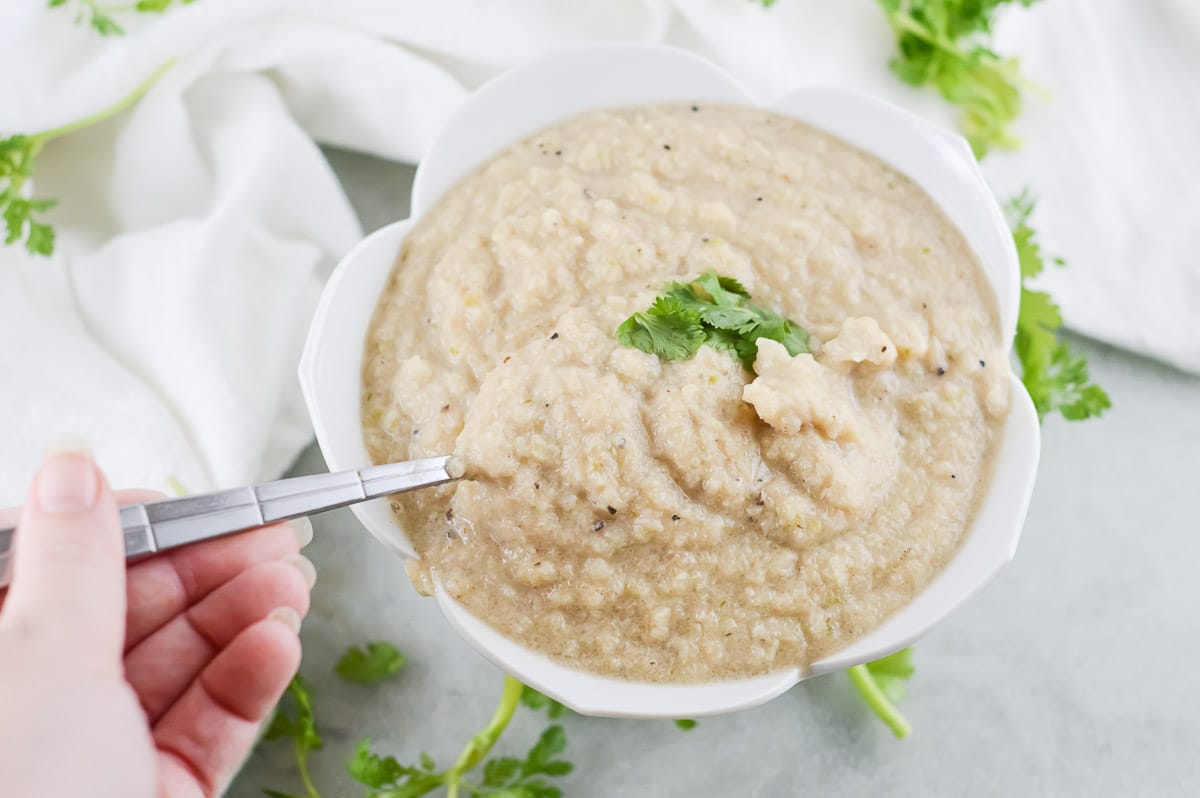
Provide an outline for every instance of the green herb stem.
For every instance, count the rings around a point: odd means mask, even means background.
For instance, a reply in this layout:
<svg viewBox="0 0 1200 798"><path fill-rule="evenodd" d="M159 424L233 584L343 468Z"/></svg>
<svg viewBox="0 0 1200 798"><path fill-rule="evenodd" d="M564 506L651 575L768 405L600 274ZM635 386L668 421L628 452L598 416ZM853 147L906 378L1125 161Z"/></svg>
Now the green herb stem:
<svg viewBox="0 0 1200 798"><path fill-rule="evenodd" d="M885 695L866 665L857 665L848 669L848 675L860 695L882 722L890 728L897 738L904 739L911 731L911 725L891 700Z"/></svg>
<svg viewBox="0 0 1200 798"><path fill-rule="evenodd" d="M297 739L294 746L295 750L299 775L306 791L306 798L321 798L320 794L313 782L310 775L307 763L308 757L308 750L300 739Z"/></svg>
<svg viewBox="0 0 1200 798"><path fill-rule="evenodd" d="M447 798L457 798L462 775L478 765L488 754L508 725L518 706L524 685L513 677L506 675L501 699L492 718L482 730L475 734L463 750L455 763L445 774L445 783L447 787Z"/></svg>
<svg viewBox="0 0 1200 798"><path fill-rule="evenodd" d="M164 73L174 66L176 60L170 59L161 65L129 94L119 100L114 104L89 115L60 126L29 135L28 138L34 140L39 148L44 142L93 125L117 115L135 104Z"/></svg>

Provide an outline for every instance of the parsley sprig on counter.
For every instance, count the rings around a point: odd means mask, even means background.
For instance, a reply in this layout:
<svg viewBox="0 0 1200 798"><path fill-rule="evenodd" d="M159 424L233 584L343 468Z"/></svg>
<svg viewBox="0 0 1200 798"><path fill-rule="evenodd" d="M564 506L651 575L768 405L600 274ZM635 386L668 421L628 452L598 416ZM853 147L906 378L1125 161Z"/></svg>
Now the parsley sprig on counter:
<svg viewBox="0 0 1200 798"><path fill-rule="evenodd" d="M1003 57L991 49L989 40L996 12L1000 7L1016 3L1028 7L1038 0L878 0L897 38L897 52L890 63L892 70L905 82L915 86L933 85L947 101L962 108L960 125L977 156L982 156L992 147L1015 148L1021 143L1009 127L1021 112L1023 92L1034 87L1021 73L1016 59Z"/></svg>
<svg viewBox="0 0 1200 798"><path fill-rule="evenodd" d="M657 356L664 360L676 360L691 357L704 345L728 351L750 369L757 355L757 339L764 338L780 342L792 356L808 350L808 334L803 328L768 308L754 304L747 289L738 280L710 271L687 283L670 282L646 311L637 312L624 321L615 332L619 343Z"/></svg>
<svg viewBox="0 0 1200 798"><path fill-rule="evenodd" d="M1005 205L1019 258L1022 284L1015 347L1022 369L1022 378L1040 417L1058 411L1066 420L1081 420L1099 415L1112 404L1105 390L1090 381L1086 358L1071 351L1069 344L1057 337L1063 321L1059 307L1047 293L1029 288L1025 283L1043 273L1047 258L1043 255L1035 232L1029 223L1035 204L1027 189ZM1050 261L1059 266L1065 263L1060 257Z"/></svg>
<svg viewBox="0 0 1200 798"><path fill-rule="evenodd" d="M371 738L361 738L346 765L349 775L365 788L365 798L419 798L444 788L447 798L560 798L563 791L546 780L570 774L574 765L560 757L568 743L563 725L550 724L523 757L489 756L520 704L535 710L546 709L549 719L557 718L567 711L563 705L507 676L498 707L486 726L470 738L452 766L440 770L431 756L420 753L415 764L405 764L392 756L373 751ZM291 739L304 792L299 794L270 789L262 791L271 798L322 798L309 772L309 755L323 748L323 740L317 728L311 687L297 674L265 735L266 740ZM376 642L347 650L334 670L344 679L359 684L372 684L394 677L406 662L402 653L389 643Z"/></svg>

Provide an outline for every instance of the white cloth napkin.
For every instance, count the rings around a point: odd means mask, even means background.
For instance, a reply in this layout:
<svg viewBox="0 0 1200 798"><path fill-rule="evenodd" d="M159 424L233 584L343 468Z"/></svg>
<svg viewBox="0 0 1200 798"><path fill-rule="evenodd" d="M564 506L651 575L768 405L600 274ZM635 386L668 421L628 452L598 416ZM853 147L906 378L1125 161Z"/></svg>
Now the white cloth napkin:
<svg viewBox="0 0 1200 798"><path fill-rule="evenodd" d="M900 85L885 68L893 40L873 0L780 0L770 11L742 0L613 0L602 4L545 0L441 0L432 4L378 0L200 0L159 16L120 15L127 36L103 38L72 24L71 8L48 9L44 0L14 0L0 35L0 135L37 132L81 117L115 102L170 58L177 63L128 114L49 144L40 157L35 193L63 201L49 216L60 233L54 258L31 258L16 247L0 248L0 504L17 503L45 442L66 431L87 436L114 484L164 487L169 476L195 491L278 476L311 436L294 374L309 314L328 268L361 236L354 214L315 142L353 148L391 159L415 161L467 90L497 71L555 45L610 39L665 40L697 49L723 63L764 98L804 82L828 82L868 89L946 123L953 117L936 96ZM1002 39L1057 96L1054 104L1032 104L1023 127L1028 149L990 162L989 174L1004 191L1029 183L1044 198L1037 217L1049 248L1068 256L1073 266L1047 278L1076 329L1200 372L1200 272L1197 268L1200 153L1188 146L1200 122L1196 28L1172 24L1191 0L1130 4L1114 0L1058 0L1012 16ZM1110 55L1115 30L1124 44Z"/></svg>

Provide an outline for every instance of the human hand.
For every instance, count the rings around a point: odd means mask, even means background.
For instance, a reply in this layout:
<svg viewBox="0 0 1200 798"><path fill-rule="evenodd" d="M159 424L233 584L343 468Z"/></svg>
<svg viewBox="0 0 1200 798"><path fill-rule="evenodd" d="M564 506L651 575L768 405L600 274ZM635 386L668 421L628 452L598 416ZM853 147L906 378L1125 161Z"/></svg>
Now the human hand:
<svg viewBox="0 0 1200 798"><path fill-rule="evenodd" d="M89 456L73 451L48 455L29 490L16 533L11 585L0 604L0 795L17 797L84 796L91 798L189 798L219 795L253 746L260 724L284 691L300 661L299 624L308 607L315 569L297 550L312 537L308 525L276 525L180 549L126 566L117 506L156 499L151 492L112 492ZM10 523L17 511L0 511L0 523Z"/></svg>

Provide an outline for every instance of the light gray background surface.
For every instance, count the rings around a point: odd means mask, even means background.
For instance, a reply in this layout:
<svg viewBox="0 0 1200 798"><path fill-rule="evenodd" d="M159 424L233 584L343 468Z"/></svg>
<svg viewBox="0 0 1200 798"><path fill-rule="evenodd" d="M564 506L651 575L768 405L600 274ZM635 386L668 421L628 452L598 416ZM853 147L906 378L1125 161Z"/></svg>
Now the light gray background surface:
<svg viewBox="0 0 1200 798"><path fill-rule="evenodd" d="M916 731L900 742L867 712L843 674L814 679L761 708L703 721L688 733L665 721L628 721L567 717L568 757L578 767L562 784L567 796L1198 796L1200 790L1200 379L1084 340L1095 378L1110 391L1115 408L1100 421L1068 424L1055 417L1046 421L1038 483L1017 560L963 608L921 642L915 651L918 670L903 706ZM502 674L455 636L430 600L417 597L395 559L343 509L314 519L315 541L306 551L321 573L302 635L306 651L301 673L315 686L317 715L327 746L312 756L313 776L324 798L356 798L364 793L345 775L344 761L362 735L404 760L426 750L441 764L453 761L469 737L489 719L502 686ZM329 154L367 231L407 215L412 168L347 153ZM409 664L397 680L372 688L343 684L331 670L342 650L370 639L392 640L408 654ZM262 743L228 793L234 798L260 797L262 786L300 792L290 745ZM545 719L522 708L496 751L521 754L545 725ZM307 450L292 473L311 473L324 467L315 445Z"/></svg>

